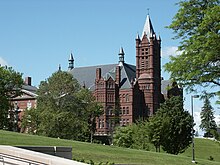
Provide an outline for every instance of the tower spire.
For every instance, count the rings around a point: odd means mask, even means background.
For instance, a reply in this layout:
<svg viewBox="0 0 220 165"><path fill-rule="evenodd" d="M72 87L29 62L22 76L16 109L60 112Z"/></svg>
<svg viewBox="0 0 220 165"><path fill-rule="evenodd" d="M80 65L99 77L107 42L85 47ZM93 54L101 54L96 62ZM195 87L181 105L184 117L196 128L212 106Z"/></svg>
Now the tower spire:
<svg viewBox="0 0 220 165"><path fill-rule="evenodd" d="M71 52L68 62L69 60L69 64L68 69L71 70L74 68L74 61L73 54Z"/></svg>
<svg viewBox="0 0 220 165"><path fill-rule="evenodd" d="M119 55L118 53L119 57L119 65L123 65L124 61L124 54L125 56L124 51L122 46L119 51Z"/></svg>
<svg viewBox="0 0 220 165"><path fill-rule="evenodd" d="M146 19L143 30L141 38L143 38L144 35L147 35L148 40L149 39L151 34L154 34L155 33L153 27L152 22L151 24L151 20L149 14L148 14L146 18Z"/></svg>

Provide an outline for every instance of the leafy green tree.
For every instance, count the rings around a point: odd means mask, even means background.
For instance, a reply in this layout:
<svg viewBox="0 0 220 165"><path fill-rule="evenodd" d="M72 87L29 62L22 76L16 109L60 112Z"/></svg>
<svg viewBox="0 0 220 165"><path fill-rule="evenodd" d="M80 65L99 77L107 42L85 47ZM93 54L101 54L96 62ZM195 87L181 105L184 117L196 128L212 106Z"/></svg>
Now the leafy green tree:
<svg viewBox="0 0 220 165"><path fill-rule="evenodd" d="M220 0L185 0L178 3L180 8L174 17L171 24L168 28L172 29L176 35L175 39L180 39L180 44L178 48L181 53L181 55L175 57L171 55L171 61L165 65L165 69L169 72L171 72L171 77L186 87L190 90L195 90L195 85L200 85L206 87L210 85L220 87L220 58L219 54L220 48L220 33L219 35L220 25Z"/></svg>
<svg viewBox="0 0 220 165"><path fill-rule="evenodd" d="M131 147L132 148L136 149L149 150L150 148L150 144L147 129L148 131L147 127L148 129L148 123L149 125L148 121L140 121L135 124L132 124L132 130L133 132L132 137L134 142Z"/></svg>
<svg viewBox="0 0 220 165"><path fill-rule="evenodd" d="M114 133L116 130L116 129L120 124L120 110L121 112L120 107L120 103L118 99L117 98L115 105L115 106L112 111L112 115L109 117L109 121L108 121L110 126L109 129L109 133L110 135L109 140L109 144L112 144L113 143Z"/></svg>
<svg viewBox="0 0 220 165"><path fill-rule="evenodd" d="M162 118L162 116L157 115L157 117L154 117L150 118L147 131L149 139L150 142L155 146L156 152L160 152L160 148L163 134L165 130L163 130L163 125L167 124L166 123L164 120L163 122L164 118Z"/></svg>
<svg viewBox="0 0 220 165"><path fill-rule="evenodd" d="M217 126L215 121L214 118L215 118L214 115L213 108L210 103L209 98L207 95L204 100L204 104L202 108L202 110L200 114L201 118L201 121L200 128L205 131L204 137L213 137L213 133L212 132L217 130Z"/></svg>
<svg viewBox="0 0 220 165"><path fill-rule="evenodd" d="M155 146L156 147L162 146L163 150L165 150L167 153L176 154L184 152L186 148L190 145L192 138L192 124L193 120L191 115L186 111L184 111L183 106L183 101L181 97L176 96L166 100L163 104L162 103L160 108L155 115L150 119L149 124L148 133L149 131L149 139Z"/></svg>
<svg viewBox="0 0 220 165"><path fill-rule="evenodd" d="M10 67L1 67L0 65L0 129L9 129L10 131L10 126L8 116L8 111L13 108L10 102L11 99L20 95L21 93L21 89L23 82L21 73L17 72Z"/></svg>
<svg viewBox="0 0 220 165"><path fill-rule="evenodd" d="M33 108L29 109L26 109L24 112L24 114L22 118L21 128L21 132L26 133L32 134L36 134L36 132L38 128L40 122L39 119L39 115L37 109Z"/></svg>
<svg viewBox="0 0 220 165"><path fill-rule="evenodd" d="M83 88L78 92L77 96L79 100L82 100L80 107L81 106L85 112L84 116L88 121L88 127L90 134L90 141L92 144L93 140L93 136L96 130L96 118L103 114L102 106L98 103L96 102L95 98L91 92L86 88Z"/></svg>
<svg viewBox="0 0 220 165"><path fill-rule="evenodd" d="M120 147L123 147L130 148L134 142L132 136L133 133L132 128L131 126L127 126L125 127L117 127L116 132L114 135L114 144Z"/></svg>
<svg viewBox="0 0 220 165"><path fill-rule="evenodd" d="M138 149L149 150L149 142L147 132L148 122L138 122L137 124L133 124L128 126L120 127L116 127L116 131L114 132L113 141L114 145L116 145L122 147Z"/></svg>
<svg viewBox="0 0 220 165"><path fill-rule="evenodd" d="M39 122L37 126L37 134L43 135L51 137L57 137L67 139L71 139L85 141L89 141L90 136L91 132L91 118L95 118L99 114L100 108L92 96L91 92L86 89L81 88L76 79L74 79L72 75L67 72L59 71L54 73L45 81L41 82L38 92L38 103L37 108L34 112L38 114Z"/></svg>

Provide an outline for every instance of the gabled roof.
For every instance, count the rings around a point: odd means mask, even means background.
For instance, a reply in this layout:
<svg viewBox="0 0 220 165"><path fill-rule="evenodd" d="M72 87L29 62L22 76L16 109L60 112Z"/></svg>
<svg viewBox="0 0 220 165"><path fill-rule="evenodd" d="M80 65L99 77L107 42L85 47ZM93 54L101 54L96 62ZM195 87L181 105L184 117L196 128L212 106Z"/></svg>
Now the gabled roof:
<svg viewBox="0 0 220 165"><path fill-rule="evenodd" d="M116 74L116 66L118 66L118 64L110 64L106 65L100 65L87 67L83 67L75 68L69 71L73 76L73 77L77 79L81 86L85 86L84 85L91 90L94 90L95 88L96 69L97 68L101 68L101 76L106 80L107 80L111 77L114 81L115 80ZM135 78L136 74L136 67L133 65L128 64L124 63L121 67L121 81L120 85L121 89L124 89L131 88L131 80Z"/></svg>

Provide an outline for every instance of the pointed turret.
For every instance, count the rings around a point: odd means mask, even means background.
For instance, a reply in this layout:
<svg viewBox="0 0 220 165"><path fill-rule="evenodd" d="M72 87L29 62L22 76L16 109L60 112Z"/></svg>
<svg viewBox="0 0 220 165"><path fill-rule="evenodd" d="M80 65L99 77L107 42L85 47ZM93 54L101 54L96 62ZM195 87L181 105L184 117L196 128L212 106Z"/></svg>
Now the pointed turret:
<svg viewBox="0 0 220 165"><path fill-rule="evenodd" d="M71 52L68 62L69 60L69 64L68 69L71 70L74 68L74 61L73 54Z"/></svg>
<svg viewBox="0 0 220 165"><path fill-rule="evenodd" d="M61 71L61 64L59 64L58 69L58 71Z"/></svg>
<svg viewBox="0 0 220 165"><path fill-rule="evenodd" d="M123 65L124 61L124 54L125 56L123 48L121 47L119 51L119 55L118 53L119 57L119 65Z"/></svg>
<svg viewBox="0 0 220 165"><path fill-rule="evenodd" d="M160 45L161 42L161 38L159 34L157 40Z"/></svg>
<svg viewBox="0 0 220 165"><path fill-rule="evenodd" d="M141 38L144 38L142 37L146 34L148 39L151 37L149 36L154 34L154 30L151 22L150 17L151 16L147 15L146 20L144 26L144 27Z"/></svg>
<svg viewBox="0 0 220 165"><path fill-rule="evenodd" d="M140 40L139 33L137 33L136 40Z"/></svg>

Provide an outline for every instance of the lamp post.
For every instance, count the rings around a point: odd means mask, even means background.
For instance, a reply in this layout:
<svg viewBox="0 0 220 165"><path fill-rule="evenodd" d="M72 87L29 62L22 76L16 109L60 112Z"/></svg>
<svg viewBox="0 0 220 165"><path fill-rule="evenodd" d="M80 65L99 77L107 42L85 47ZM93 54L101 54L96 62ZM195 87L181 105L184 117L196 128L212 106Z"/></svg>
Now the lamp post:
<svg viewBox="0 0 220 165"><path fill-rule="evenodd" d="M192 163L196 163L195 159L195 155L194 140L194 123L193 108L193 98L199 98L199 95L192 95L191 98L191 103L192 117L193 118L192 125Z"/></svg>

